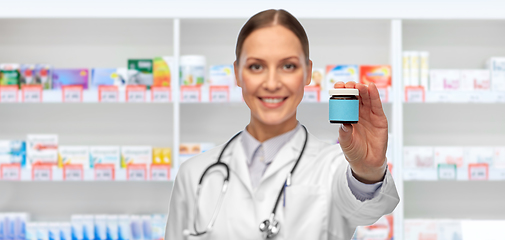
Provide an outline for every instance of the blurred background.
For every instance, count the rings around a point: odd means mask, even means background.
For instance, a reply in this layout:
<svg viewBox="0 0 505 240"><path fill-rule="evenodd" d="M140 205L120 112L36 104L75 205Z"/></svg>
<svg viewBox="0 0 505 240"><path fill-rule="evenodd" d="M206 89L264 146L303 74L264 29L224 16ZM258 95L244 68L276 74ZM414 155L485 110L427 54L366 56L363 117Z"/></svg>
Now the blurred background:
<svg viewBox="0 0 505 240"><path fill-rule="evenodd" d="M304 26L310 41L310 57L314 63L313 79L298 110L298 119L317 137L330 143L337 143L339 125L328 124L328 90L338 81L374 82L378 85L389 125L388 161L402 200L393 214L384 217L372 226L358 228L353 238L363 240L434 240L505 239L505 137L505 3L501 1L383 1L328 1L318 0L266 1L136 0L66 1L0 0L0 240L47 240L56 233L61 236L51 239L100 240L162 240L173 182L180 164L185 160L224 142L248 124L249 112L234 81L233 66L236 39L241 27L250 16L265 9L280 8L290 11Z"/></svg>

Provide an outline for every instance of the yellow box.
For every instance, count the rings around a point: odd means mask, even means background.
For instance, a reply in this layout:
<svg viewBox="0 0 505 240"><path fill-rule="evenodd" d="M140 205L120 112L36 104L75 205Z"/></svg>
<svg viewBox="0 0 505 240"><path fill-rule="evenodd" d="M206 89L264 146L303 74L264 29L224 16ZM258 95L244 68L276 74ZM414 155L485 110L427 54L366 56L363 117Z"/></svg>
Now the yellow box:
<svg viewBox="0 0 505 240"><path fill-rule="evenodd" d="M167 164L172 165L171 148L153 148L153 164Z"/></svg>

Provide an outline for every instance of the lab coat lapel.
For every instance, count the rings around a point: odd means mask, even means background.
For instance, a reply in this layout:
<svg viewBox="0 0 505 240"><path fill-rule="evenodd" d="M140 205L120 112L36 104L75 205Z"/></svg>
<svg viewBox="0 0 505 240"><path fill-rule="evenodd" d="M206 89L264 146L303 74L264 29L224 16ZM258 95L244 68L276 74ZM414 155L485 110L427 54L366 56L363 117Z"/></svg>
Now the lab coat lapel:
<svg viewBox="0 0 505 240"><path fill-rule="evenodd" d="M295 134L293 138L282 147L266 170L266 171L262 178L262 181L268 178L290 163L296 161L303 146L305 139L305 130L301 126Z"/></svg>
<svg viewBox="0 0 505 240"><path fill-rule="evenodd" d="M234 172L237 178L241 181L251 195L252 193L252 187L248 169L245 152L242 145L241 140L242 136L240 136L235 139L230 147L230 151L226 156L228 157L223 158L223 162L228 163L231 172ZM235 176L230 176L230 181L234 181L233 179Z"/></svg>

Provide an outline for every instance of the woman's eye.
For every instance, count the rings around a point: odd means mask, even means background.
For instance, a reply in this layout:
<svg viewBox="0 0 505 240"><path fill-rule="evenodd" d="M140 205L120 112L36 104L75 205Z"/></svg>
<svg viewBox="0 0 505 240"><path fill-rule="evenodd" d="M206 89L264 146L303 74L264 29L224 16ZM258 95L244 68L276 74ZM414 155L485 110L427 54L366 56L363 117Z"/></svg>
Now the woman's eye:
<svg viewBox="0 0 505 240"><path fill-rule="evenodd" d="M262 69L262 66L258 64L253 64L249 66L250 69L254 71L258 71Z"/></svg>
<svg viewBox="0 0 505 240"><path fill-rule="evenodd" d="M283 67L284 70L293 70L297 67L293 64L285 64Z"/></svg>

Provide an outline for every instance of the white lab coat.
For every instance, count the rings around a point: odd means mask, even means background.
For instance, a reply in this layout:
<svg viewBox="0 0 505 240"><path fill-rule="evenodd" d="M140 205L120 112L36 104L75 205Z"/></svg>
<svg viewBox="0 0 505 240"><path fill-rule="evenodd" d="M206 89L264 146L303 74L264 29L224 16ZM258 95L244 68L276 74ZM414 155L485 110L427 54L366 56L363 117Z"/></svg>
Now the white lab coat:
<svg viewBox="0 0 505 240"><path fill-rule="evenodd" d="M280 233L275 239L339 239L346 240L351 239L356 227L362 225L371 225L382 216L393 211L399 201L399 197L392 176L388 171L381 187L373 199L362 202L355 198L348 185L346 175L348 164L339 145L330 145L319 140L309 133L309 137L306 149L292 178L292 185L286 188L285 197L281 198L276 216L281 225ZM278 195L302 148L305 138L305 132L301 127L292 139L283 146L265 172L257 189L252 189L243 146L239 135L229 146L221 160L230 166L230 180L228 190L224 197L223 204L212 232L198 237L183 237L183 230L187 229L194 234L195 202L197 185L202 174L208 166L215 162L224 144L188 160L182 164L174 184L169 210L166 234L166 240L192 239L242 239L263 239L258 225L269 217ZM205 229L210 220L221 192L223 177L219 172L225 172L218 169L208 173L203 185L199 203L198 228L199 232Z"/></svg>

